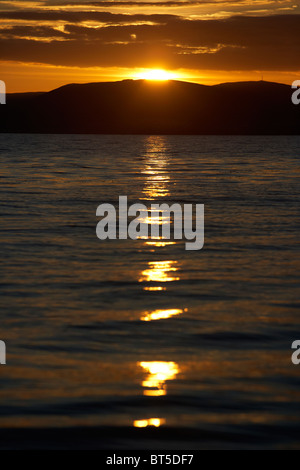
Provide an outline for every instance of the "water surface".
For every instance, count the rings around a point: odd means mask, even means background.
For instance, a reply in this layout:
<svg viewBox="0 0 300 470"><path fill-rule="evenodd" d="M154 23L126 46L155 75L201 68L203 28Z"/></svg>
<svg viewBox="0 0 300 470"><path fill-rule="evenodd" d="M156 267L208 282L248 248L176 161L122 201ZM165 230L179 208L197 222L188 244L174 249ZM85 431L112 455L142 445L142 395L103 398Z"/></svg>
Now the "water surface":
<svg viewBox="0 0 300 470"><path fill-rule="evenodd" d="M2 265L0 338L7 344L7 366L1 366L0 416L1 440L9 428L32 429L24 433L12 435L10 443L28 438L27 446L38 446L43 432L56 429L47 442L76 431L79 447L220 449L297 448L299 441L299 367L291 363L291 342L299 338L299 277L297 252L299 193L299 137L17 135L0 135L1 163L1 237ZM148 206L154 202L205 203L205 245L201 251L185 251L184 240L99 240L96 236L96 207L105 201L117 206L119 195L128 195L129 203L142 202Z"/></svg>

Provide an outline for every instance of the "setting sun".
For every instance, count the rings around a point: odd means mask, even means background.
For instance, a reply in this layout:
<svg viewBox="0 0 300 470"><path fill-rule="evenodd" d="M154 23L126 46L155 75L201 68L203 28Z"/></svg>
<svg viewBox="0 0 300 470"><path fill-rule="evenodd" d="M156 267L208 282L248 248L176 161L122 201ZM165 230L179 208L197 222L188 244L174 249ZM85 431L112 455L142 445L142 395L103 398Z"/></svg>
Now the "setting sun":
<svg viewBox="0 0 300 470"><path fill-rule="evenodd" d="M172 72L161 69L147 69L143 71L136 74L135 78L140 79L150 80L159 81L165 81L174 79L179 78Z"/></svg>

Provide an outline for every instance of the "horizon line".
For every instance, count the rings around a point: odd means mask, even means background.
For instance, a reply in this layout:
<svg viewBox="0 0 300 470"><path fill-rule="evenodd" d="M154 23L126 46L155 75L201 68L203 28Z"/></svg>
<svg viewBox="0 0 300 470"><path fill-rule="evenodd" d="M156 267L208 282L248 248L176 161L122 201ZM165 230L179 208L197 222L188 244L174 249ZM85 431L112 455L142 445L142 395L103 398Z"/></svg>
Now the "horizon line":
<svg viewBox="0 0 300 470"><path fill-rule="evenodd" d="M184 83L193 85L197 85L210 88L228 84L249 83L261 83L282 85L291 86L287 84L282 82L275 82L262 79L256 80L242 80L234 81L222 82L215 84L210 85L197 82L182 80L172 79L158 80L154 80L142 78L126 78L124 79L111 81L81 82L74 82L66 83L62 85L46 91L47 90L26 91L6 92L6 95L26 94L43 93L49 93L64 87L72 85L83 85L104 84L108 84L128 82L147 82L154 85L163 84L167 84L171 82Z"/></svg>

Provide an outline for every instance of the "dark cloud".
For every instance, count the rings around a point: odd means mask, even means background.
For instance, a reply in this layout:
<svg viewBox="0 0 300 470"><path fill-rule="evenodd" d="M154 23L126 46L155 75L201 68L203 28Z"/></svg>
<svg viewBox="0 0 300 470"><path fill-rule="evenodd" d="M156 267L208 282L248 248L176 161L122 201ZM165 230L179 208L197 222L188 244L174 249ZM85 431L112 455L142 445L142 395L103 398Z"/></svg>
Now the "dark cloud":
<svg viewBox="0 0 300 470"><path fill-rule="evenodd" d="M233 0L222 0L218 1L214 0L192 1L163 1L159 2L141 1L108 1L104 0L99 2L89 2L91 1L84 2L80 1L76 2L61 1L63 2L51 1L45 2L45 5L52 6L74 6L74 5L86 7L87 6L100 7L109 6L107 7L126 6L140 6L163 7L178 7L195 6L205 4L212 4L233 3ZM234 0L236 4L245 0ZM261 0L253 0L254 2Z"/></svg>
<svg viewBox="0 0 300 470"><path fill-rule="evenodd" d="M133 0L116 0L118 1L111 0L95 1L95 2L88 0L87 1L81 0L76 1L60 0L33 0L42 6L78 6L86 7L91 6L95 7L112 6L149 6L158 7L162 6L179 7L194 6L204 4L208 4L231 3L234 1L234 3L244 2L244 0L185 0L180 1L172 0L161 1ZM25 3L28 3L28 0L14 0L14 4L20 3L20 6ZM4 0L5 1L0 0L0 4L10 5L10 1ZM253 2L260 2L260 0L253 0Z"/></svg>
<svg viewBox="0 0 300 470"><path fill-rule="evenodd" d="M6 11L4 10L18 10L21 6L20 7L14 4L13 6L11 3L7 2L0 2L0 11L2 10Z"/></svg>
<svg viewBox="0 0 300 470"><path fill-rule="evenodd" d="M31 29L19 27L10 28L10 37L5 36L0 39L0 59L68 66L86 66L155 67L232 70L298 70L300 47L298 39L300 27L300 15L277 15L265 17L246 17L240 16L219 20L188 20L178 17L164 17L164 22L152 25L124 25L124 15L115 15L114 22L120 25L112 25L110 20L105 27L89 28L77 23L65 25L65 32L53 33L53 28L36 25ZM60 36L60 40L45 42L20 38L21 36L44 37ZM153 15L131 15L130 20L134 22L138 19L149 20Z"/></svg>
<svg viewBox="0 0 300 470"><path fill-rule="evenodd" d="M0 37L8 37L12 38L21 37L53 38L62 37L67 37L67 34L63 32L53 28L45 26L29 26L17 25L11 27L0 29Z"/></svg>
<svg viewBox="0 0 300 470"><path fill-rule="evenodd" d="M176 19L176 15L169 15L151 14L147 15L141 14L116 14L108 12L70 11L64 11L60 10L56 11L36 10L30 10L26 11L22 10L23 11L0 11L0 19L11 20L38 21L63 21L71 23L77 23L85 21L94 21L108 23L119 23L131 21L133 22L138 21L150 21L158 23L162 23L169 21L173 18Z"/></svg>
<svg viewBox="0 0 300 470"><path fill-rule="evenodd" d="M235 17L219 20L188 20L178 17L173 17L171 21L167 20L164 24L145 25L107 26L103 28L92 28L71 24L66 26L65 30L71 34L73 38L96 39L103 41L126 40L131 34L135 34L138 42L164 42L182 46L205 47L214 47L220 44L241 47L255 46L259 47L263 46L284 45L289 48L294 46L300 27L300 15L292 16L250 17Z"/></svg>

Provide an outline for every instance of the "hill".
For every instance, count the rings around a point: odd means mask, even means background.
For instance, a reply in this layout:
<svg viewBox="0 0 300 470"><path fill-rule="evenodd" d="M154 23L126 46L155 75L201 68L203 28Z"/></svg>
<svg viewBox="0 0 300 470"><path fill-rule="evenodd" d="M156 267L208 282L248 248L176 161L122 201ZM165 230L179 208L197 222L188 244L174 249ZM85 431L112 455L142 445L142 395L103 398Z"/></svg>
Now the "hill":
<svg viewBox="0 0 300 470"><path fill-rule="evenodd" d="M7 104L0 106L0 132L37 133L152 134L284 134L299 134L300 124L300 106L293 105L291 101L292 88L287 85L261 81L228 83L212 86L208 86L178 81L154 82L143 80L126 80L118 82L79 84L69 84L49 92L39 93L20 93L7 95Z"/></svg>

